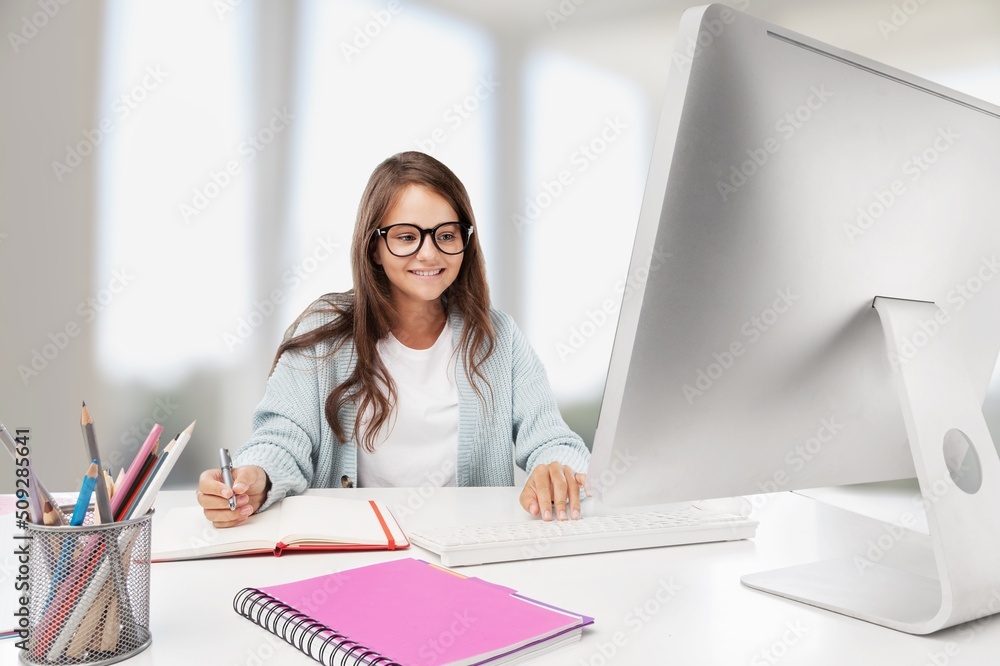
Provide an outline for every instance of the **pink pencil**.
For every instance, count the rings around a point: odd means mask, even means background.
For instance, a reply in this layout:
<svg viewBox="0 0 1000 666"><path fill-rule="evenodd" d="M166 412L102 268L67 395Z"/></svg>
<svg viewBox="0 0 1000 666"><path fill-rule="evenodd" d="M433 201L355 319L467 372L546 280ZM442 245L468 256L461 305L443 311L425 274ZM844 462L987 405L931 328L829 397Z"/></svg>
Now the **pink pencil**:
<svg viewBox="0 0 1000 666"><path fill-rule="evenodd" d="M116 515L121 504L129 494L129 490L134 483L143 465L157 441L163 429L161 425L155 423L143 445L133 460L126 473L121 485L116 488L111 504L112 514Z"/></svg>

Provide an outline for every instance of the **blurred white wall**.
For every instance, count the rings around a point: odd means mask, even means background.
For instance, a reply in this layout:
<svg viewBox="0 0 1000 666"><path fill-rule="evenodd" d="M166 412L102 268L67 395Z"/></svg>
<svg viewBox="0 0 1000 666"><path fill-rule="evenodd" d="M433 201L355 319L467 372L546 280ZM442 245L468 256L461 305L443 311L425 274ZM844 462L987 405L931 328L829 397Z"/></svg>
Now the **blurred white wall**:
<svg viewBox="0 0 1000 666"><path fill-rule="evenodd" d="M170 484L193 487L200 469L215 465L218 446L238 447L245 438L278 341L289 321L317 295L350 287L349 247L356 206L368 174L383 157L408 148L429 151L453 168L470 189L482 232L494 302L518 319L545 363L566 418L591 440L616 322L607 321L572 355L562 346L605 299L620 297L677 24L686 2L643 0L515 0L475 3L452 0L301 0L294 2L172 0L80 2L8 0L0 5L0 91L0 418L10 428L29 427L37 473L54 489L76 489L86 461L78 426L80 400L88 401L107 462L128 462L154 421L164 424L168 438L197 418L197 431ZM988 0L938 2L850 0L733 0L733 7L1000 105L1000 3ZM14 466L0 455L0 491L11 492ZM991 424L1000 422L1000 388L995 381L987 407ZM603 134L610 139L597 155L579 149Z"/></svg>

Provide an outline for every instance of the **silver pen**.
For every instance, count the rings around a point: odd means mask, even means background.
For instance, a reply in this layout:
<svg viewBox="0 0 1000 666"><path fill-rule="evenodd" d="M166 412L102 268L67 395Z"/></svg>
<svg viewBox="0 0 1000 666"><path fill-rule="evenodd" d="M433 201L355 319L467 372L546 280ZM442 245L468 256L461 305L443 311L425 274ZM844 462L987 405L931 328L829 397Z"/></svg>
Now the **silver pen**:
<svg viewBox="0 0 1000 666"><path fill-rule="evenodd" d="M232 463L228 449L220 448L220 460L223 479L227 486L232 490L233 488ZM229 499L229 506L231 511L236 511L236 500L235 493Z"/></svg>

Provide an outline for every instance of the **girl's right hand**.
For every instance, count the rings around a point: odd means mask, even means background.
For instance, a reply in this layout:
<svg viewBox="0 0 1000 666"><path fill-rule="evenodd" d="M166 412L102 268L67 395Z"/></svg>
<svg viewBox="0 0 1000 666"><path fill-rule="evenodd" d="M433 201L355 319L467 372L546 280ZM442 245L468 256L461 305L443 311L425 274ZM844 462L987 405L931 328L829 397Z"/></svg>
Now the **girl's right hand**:
<svg viewBox="0 0 1000 666"><path fill-rule="evenodd" d="M223 481L221 469L217 468L205 470L200 476L197 492L198 503L203 507L206 518L212 522L215 527L223 528L239 525L260 508L265 500L269 483L266 472L259 466L233 467L233 487L232 491ZM236 511L231 511L229 507L229 499L236 491Z"/></svg>

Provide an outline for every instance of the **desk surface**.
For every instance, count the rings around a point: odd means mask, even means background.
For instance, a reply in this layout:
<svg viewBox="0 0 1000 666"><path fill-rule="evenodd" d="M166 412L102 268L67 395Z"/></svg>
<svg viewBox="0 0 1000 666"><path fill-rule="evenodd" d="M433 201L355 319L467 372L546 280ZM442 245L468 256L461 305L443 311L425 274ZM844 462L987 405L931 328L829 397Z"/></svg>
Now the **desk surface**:
<svg viewBox="0 0 1000 666"><path fill-rule="evenodd" d="M999 616L922 637L908 635L745 588L739 583L742 574L833 557L868 557L885 530L881 523L794 493L755 496L755 516L761 521L756 539L750 540L464 567L461 572L515 588L525 594L596 618L581 641L530 663L582 666L661 664L905 664L996 664L1000 650ZM276 584L399 557L415 557L437 562L437 556L416 546L404 551L367 553L317 553L160 563L153 565L151 587L151 647L127 662L136 666L185 664L304 666L316 663L233 612L232 599L242 587ZM440 525L532 519L517 505L518 488L445 488L441 489L343 489L310 492L386 500L405 529ZM908 557L927 548L926 537L909 531L878 556L884 561ZM157 503L158 519L171 507L195 504L193 491L163 492ZM16 663L14 640L0 643L0 663Z"/></svg>

